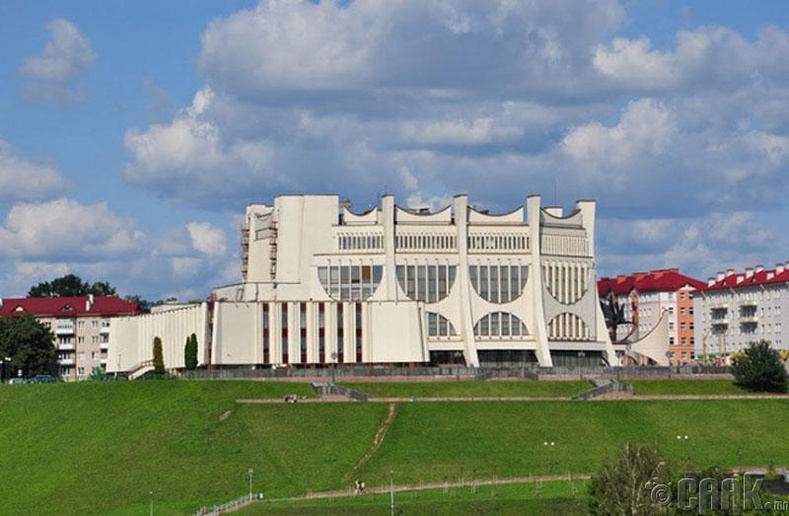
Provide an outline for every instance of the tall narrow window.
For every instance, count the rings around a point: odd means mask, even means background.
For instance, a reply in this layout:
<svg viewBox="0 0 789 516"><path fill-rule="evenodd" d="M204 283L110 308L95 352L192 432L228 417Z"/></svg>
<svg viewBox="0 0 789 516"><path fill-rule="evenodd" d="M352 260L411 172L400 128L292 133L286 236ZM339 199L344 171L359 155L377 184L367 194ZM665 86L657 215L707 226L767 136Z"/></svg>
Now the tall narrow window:
<svg viewBox="0 0 789 516"><path fill-rule="evenodd" d="M281 334L282 364L288 364L288 322L288 307L287 303L282 303L281 306L282 311L281 314Z"/></svg>
<svg viewBox="0 0 789 516"><path fill-rule="evenodd" d="M354 303L355 311L356 333L355 346L356 362L361 364L362 360L362 340L363 336L362 329L362 307L361 303Z"/></svg>
<svg viewBox="0 0 789 516"><path fill-rule="evenodd" d="M262 311L263 327L263 363L270 363L270 326L269 315L270 317L269 303L263 303Z"/></svg>
<svg viewBox="0 0 789 516"><path fill-rule="evenodd" d="M307 363L307 312L306 314L307 307L306 303L299 303L300 320L300 363Z"/></svg>
<svg viewBox="0 0 789 516"><path fill-rule="evenodd" d="M326 363L325 350L325 303L319 303L318 308L318 343L319 363Z"/></svg>
<svg viewBox="0 0 789 516"><path fill-rule="evenodd" d="M344 361L344 322L343 303L336 303L337 315L336 319L337 335L337 361L341 363Z"/></svg>

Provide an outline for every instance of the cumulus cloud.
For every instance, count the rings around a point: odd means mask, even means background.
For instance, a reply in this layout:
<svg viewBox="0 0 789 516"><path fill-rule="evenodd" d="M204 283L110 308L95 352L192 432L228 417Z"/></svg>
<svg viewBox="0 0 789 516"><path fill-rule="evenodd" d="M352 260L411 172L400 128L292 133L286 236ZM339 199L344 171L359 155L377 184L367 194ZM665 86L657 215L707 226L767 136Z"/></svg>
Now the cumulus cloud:
<svg viewBox="0 0 789 516"><path fill-rule="evenodd" d="M224 231L207 222L201 223L192 222L186 225L193 248L203 254L212 257L221 256L225 255L227 251L226 238Z"/></svg>
<svg viewBox="0 0 789 516"><path fill-rule="evenodd" d="M0 256L7 258L35 259L44 257L53 261L79 257L100 257L117 256L136 250L140 240L145 237L142 232L129 229L129 222L113 213L105 203L86 205L73 200L62 198L57 200L41 203L24 203L13 205L0 229Z"/></svg>
<svg viewBox="0 0 789 516"><path fill-rule="evenodd" d="M621 22L624 11L615 0L604 0L588 4L579 10L571 0L544 2L503 2L483 5L473 0L430 2L403 0L388 2L310 2L263 0L256 7L213 22L203 33L200 68L211 84L224 91L242 95L257 96L261 91L283 89L316 91L357 90L379 87L427 87L438 89L491 87L504 89L516 85L535 91L549 92L555 86L564 90L571 85L561 81L587 68L586 55L589 45Z"/></svg>
<svg viewBox="0 0 789 516"><path fill-rule="evenodd" d="M8 142L0 140L0 204L4 202L39 200L47 198L62 192L67 186L66 180L55 166L45 162L37 161L17 156Z"/></svg>
<svg viewBox="0 0 789 516"><path fill-rule="evenodd" d="M19 68L19 73L25 80L25 89L27 94L35 98L59 102L70 102L80 100L81 93L73 82L84 74L97 58L97 54L92 49L89 41L70 21L63 19L55 19L48 26L51 39L45 46L41 54L28 57Z"/></svg>
<svg viewBox="0 0 789 516"><path fill-rule="evenodd" d="M126 132L123 143L135 159L125 167L124 176L129 182L149 187L164 196L176 198L187 203L222 203L234 195L247 191L258 183L271 178L271 162L274 152L268 142L237 140L227 144L223 142L220 130L205 114L211 106L214 95L209 87L196 92L192 106L180 112L168 125L153 125L146 132L133 129Z"/></svg>
<svg viewBox="0 0 789 516"><path fill-rule="evenodd" d="M765 28L754 43L749 42L736 32L726 27L703 27L690 31L682 31L677 34L674 51L664 51L651 48L650 40L643 36L635 39L615 38L608 44L597 44L592 62L596 70L615 84L637 90L663 90L703 86L714 89L732 89L756 77L762 80L785 80L787 76L786 68L789 63L789 38L785 32L775 27Z"/></svg>
<svg viewBox="0 0 789 516"><path fill-rule="evenodd" d="M616 174L615 169L632 166L636 160L642 160L648 156L657 156L663 153L670 144L676 133L676 128L669 110L660 102L653 99L640 99L629 104L622 114L618 124L613 127L606 127L597 122L574 128L566 135L562 142L562 150L576 162L577 166L590 170L604 170L598 178L608 180ZM626 180L625 171L617 175L619 180Z"/></svg>

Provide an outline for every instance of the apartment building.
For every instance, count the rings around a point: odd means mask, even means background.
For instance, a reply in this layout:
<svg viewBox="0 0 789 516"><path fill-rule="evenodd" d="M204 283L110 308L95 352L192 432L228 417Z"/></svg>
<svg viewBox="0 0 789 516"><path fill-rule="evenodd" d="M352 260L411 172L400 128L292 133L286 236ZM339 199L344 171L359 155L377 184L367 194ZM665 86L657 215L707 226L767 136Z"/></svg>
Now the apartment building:
<svg viewBox="0 0 789 516"><path fill-rule="evenodd" d="M113 296L90 296L75 297L29 298L8 298L0 299L0 317L19 317L30 313L43 324L51 329L54 335L60 374L64 380L76 381L88 378L96 367L106 372L108 347L112 319L119 316L138 314L137 303L127 302Z"/></svg>
<svg viewBox="0 0 789 516"><path fill-rule="evenodd" d="M774 348L783 351L789 349L789 341L783 335L783 328L787 328L789 313L789 262L776 264L775 268L767 270L760 264L740 272L729 269L709 279L706 287L693 295L694 310L698 315L695 330L695 352L698 359L725 364L730 363L731 355L746 348L753 341L768 340Z"/></svg>
<svg viewBox="0 0 789 516"><path fill-rule="evenodd" d="M627 322L618 326L612 339L617 343L634 343L647 337L657 326L665 315L667 327L665 350L670 365L684 364L694 360L695 333L693 292L706 287L705 283L682 274L675 268L616 276L615 278L601 278L598 282L598 293L604 304L614 302L621 308L623 319ZM662 357L633 356L636 362L642 364L660 361Z"/></svg>

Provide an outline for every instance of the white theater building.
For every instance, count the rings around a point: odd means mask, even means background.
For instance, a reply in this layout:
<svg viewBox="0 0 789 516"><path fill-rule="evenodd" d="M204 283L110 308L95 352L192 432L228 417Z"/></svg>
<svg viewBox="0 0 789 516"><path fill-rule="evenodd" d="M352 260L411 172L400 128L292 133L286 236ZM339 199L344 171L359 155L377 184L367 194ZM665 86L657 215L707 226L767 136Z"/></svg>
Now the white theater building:
<svg viewBox="0 0 789 516"><path fill-rule="evenodd" d="M243 283L215 289L200 357L201 363L214 367L343 364L386 364L463 363L468 366L530 364L543 366L612 363L616 361L599 304L595 271L595 201L578 201L574 211L564 216L560 207L541 208L540 196L528 196L526 205L506 214L494 215L473 208L465 195L456 196L451 206L436 212L400 208L392 195L384 195L379 206L358 215L336 195L284 195L275 198L272 205L254 204L247 207L243 238ZM185 337L177 335L171 339L182 347Z"/></svg>

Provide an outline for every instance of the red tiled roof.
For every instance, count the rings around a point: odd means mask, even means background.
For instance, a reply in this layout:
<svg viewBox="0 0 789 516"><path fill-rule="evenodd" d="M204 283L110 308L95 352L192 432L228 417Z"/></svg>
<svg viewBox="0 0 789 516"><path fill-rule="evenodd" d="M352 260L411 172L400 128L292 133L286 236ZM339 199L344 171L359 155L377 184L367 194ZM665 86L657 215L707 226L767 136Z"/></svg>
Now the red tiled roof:
<svg viewBox="0 0 789 516"><path fill-rule="evenodd" d="M627 276L621 275L614 278L601 278L598 282L598 293L601 298L607 296L612 292L617 296L626 294L634 290L641 292L675 292L686 285L698 290L706 288L705 283L680 273L678 269L665 269L646 272L637 272Z"/></svg>
<svg viewBox="0 0 789 516"><path fill-rule="evenodd" d="M97 296L93 298L93 304L89 306L89 297L84 295L79 297L26 298L2 298L2 306L0 306L0 316L19 316L30 314L40 317L77 317L94 315L105 316L132 315L138 313L138 303L125 301L117 297L111 296Z"/></svg>
<svg viewBox="0 0 789 516"><path fill-rule="evenodd" d="M725 274L721 280L715 280L710 286L705 286L705 290L715 290L733 288L739 288L779 283L785 282L789 282L789 269L783 268L784 269L761 270L756 273L756 270L738 273L733 272Z"/></svg>

